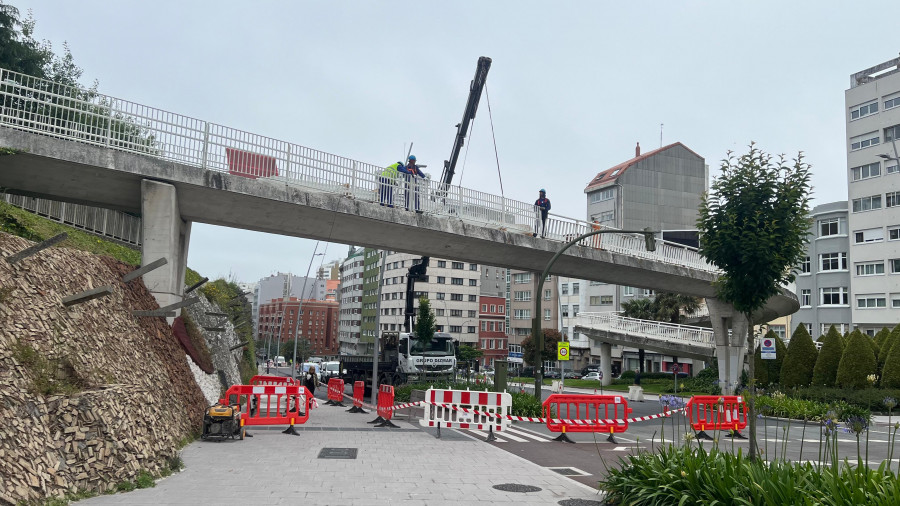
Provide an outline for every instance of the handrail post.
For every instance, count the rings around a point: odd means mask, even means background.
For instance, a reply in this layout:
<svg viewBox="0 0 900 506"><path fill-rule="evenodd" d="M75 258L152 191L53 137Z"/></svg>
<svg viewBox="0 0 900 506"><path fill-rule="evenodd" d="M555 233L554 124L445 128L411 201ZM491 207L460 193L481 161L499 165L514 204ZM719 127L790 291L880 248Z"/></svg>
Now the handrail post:
<svg viewBox="0 0 900 506"><path fill-rule="evenodd" d="M207 167L208 147L209 141L209 122L204 122L203 150L201 164L201 168L205 170Z"/></svg>

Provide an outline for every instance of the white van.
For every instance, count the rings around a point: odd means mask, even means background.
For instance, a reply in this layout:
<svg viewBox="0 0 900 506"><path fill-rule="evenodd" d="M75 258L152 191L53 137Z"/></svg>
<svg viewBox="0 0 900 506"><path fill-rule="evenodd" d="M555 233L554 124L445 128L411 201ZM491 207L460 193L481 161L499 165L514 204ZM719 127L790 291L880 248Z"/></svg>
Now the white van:
<svg viewBox="0 0 900 506"><path fill-rule="evenodd" d="M286 366L285 356L276 356L275 359L275 367L282 367Z"/></svg>
<svg viewBox="0 0 900 506"><path fill-rule="evenodd" d="M340 372L340 362L333 361L331 362L323 362L319 364L320 372L320 380L327 383L327 380L331 378L338 378L341 376Z"/></svg>

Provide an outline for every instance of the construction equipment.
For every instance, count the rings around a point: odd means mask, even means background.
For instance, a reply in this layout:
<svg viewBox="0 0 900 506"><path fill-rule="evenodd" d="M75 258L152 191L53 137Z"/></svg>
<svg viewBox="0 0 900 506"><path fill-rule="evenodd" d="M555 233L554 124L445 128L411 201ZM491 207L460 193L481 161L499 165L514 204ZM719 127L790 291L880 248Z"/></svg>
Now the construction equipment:
<svg viewBox="0 0 900 506"><path fill-rule="evenodd" d="M201 439L205 440L210 439L221 440L238 437L242 441L245 436L245 430L240 423L240 413L239 406L235 405L231 406L219 403L208 408L204 416Z"/></svg>
<svg viewBox="0 0 900 506"><path fill-rule="evenodd" d="M470 123L475 117L480 99L492 61L490 57L479 57L477 64L475 76L470 85L470 91L462 120L457 126L457 132L451 152L450 159L444 161L444 167L440 183L440 190L446 192L451 184L460 152L464 144Z"/></svg>

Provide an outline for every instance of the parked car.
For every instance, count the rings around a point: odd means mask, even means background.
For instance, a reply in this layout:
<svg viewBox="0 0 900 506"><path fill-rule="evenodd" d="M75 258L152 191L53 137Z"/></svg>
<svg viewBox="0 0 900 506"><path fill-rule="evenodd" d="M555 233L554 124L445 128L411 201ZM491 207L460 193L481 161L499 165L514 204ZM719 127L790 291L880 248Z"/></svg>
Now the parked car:
<svg viewBox="0 0 900 506"><path fill-rule="evenodd" d="M599 371L593 371L595 372L590 372L587 374L581 377L581 379L586 380L594 380L599 381L601 380L600 373Z"/></svg>
<svg viewBox="0 0 900 506"><path fill-rule="evenodd" d="M567 379L581 379L582 375L578 373L570 371L568 371L564 373L564 378Z"/></svg>
<svg viewBox="0 0 900 506"><path fill-rule="evenodd" d="M546 378L557 379L561 378L560 377L560 373L557 371L547 371L545 375Z"/></svg>
<svg viewBox="0 0 900 506"><path fill-rule="evenodd" d="M581 370L581 375L584 376L590 373L591 372L597 372L601 369L599 365L592 364L585 367Z"/></svg>

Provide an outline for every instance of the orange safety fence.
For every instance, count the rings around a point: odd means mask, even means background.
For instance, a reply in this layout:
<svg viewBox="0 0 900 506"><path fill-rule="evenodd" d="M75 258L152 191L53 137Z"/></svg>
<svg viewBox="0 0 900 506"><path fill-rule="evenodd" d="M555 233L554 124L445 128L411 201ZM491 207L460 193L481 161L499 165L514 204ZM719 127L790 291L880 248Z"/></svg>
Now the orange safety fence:
<svg viewBox="0 0 900 506"><path fill-rule="evenodd" d="M394 409L394 387L391 385L382 384L379 388L377 399L377 413L378 415L376 419L367 423L374 424L379 424L375 427L388 427L397 428L391 421Z"/></svg>
<svg viewBox="0 0 900 506"><path fill-rule="evenodd" d="M299 382L290 377L271 375L254 375L250 381L250 385L299 385Z"/></svg>
<svg viewBox="0 0 900 506"><path fill-rule="evenodd" d="M337 378L330 378L328 382L327 391L327 405L338 406L345 406L342 402L345 388L343 379Z"/></svg>
<svg viewBox="0 0 900 506"><path fill-rule="evenodd" d="M365 390L365 383L362 381L356 381L353 386L353 407L346 411L354 413L360 413L364 414L368 412L363 409L363 402Z"/></svg>
<svg viewBox="0 0 900 506"><path fill-rule="evenodd" d="M233 385L226 392L224 401L231 405L239 405L241 412L241 426L289 425L284 433L295 434L294 425L307 423L309 416L309 403L312 396L305 386L298 385Z"/></svg>
<svg viewBox="0 0 900 506"><path fill-rule="evenodd" d="M708 430L731 431L739 431L747 427L748 413L748 407L742 396L694 396L686 404L685 408L689 422L694 430L702 433L697 437L707 437L704 431Z"/></svg>
<svg viewBox="0 0 900 506"><path fill-rule="evenodd" d="M628 415L633 411L628 406L627 399L620 395L590 395L568 394L553 394L546 399L543 404L547 428L552 432L559 432L563 433L555 440L569 442L573 442L566 436L566 432L582 432L605 433L610 434L606 441L615 442L612 434L625 432L628 428Z"/></svg>

